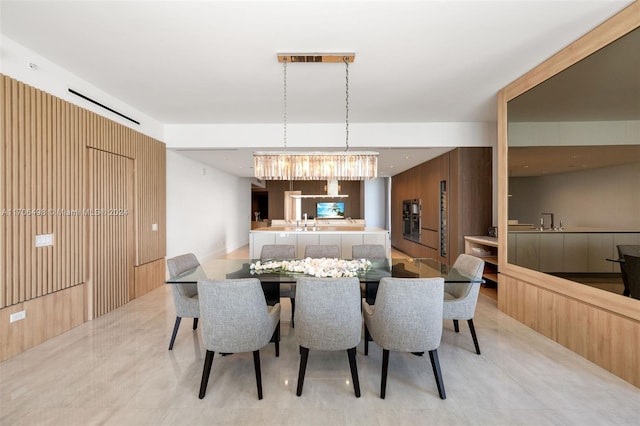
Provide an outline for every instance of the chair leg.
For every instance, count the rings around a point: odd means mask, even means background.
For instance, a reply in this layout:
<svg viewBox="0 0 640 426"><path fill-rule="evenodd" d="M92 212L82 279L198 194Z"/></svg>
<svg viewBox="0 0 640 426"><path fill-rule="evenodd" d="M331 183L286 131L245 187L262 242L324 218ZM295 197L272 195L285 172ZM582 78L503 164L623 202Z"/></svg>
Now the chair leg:
<svg viewBox="0 0 640 426"><path fill-rule="evenodd" d="M454 328L454 330L457 334L459 331L459 325L458 320L453 319L455 320L453 320Z"/></svg>
<svg viewBox="0 0 640 426"><path fill-rule="evenodd" d="M193 318L193 330L196 330L197 328L198 322L198 318Z"/></svg>
<svg viewBox="0 0 640 426"><path fill-rule="evenodd" d="M369 344L370 339L371 341L371 337L368 329L365 323L365 330L364 349L364 355L367 356L368 354Z"/></svg>
<svg viewBox="0 0 640 426"><path fill-rule="evenodd" d="M360 397L361 395L358 374L357 370L356 355L356 347L347 350L349 361L352 378L354 388L355 396Z"/></svg>
<svg viewBox="0 0 640 426"><path fill-rule="evenodd" d="M300 346L300 353L301 357L300 362L297 389L296 395L301 397L303 387L304 379L308 357L309 349L304 347Z"/></svg>
<svg viewBox="0 0 640 426"><path fill-rule="evenodd" d="M275 349L275 353L276 357L279 357L280 347L279 343L280 333L280 322L278 322L278 323L275 330L274 329L274 334L272 337L273 341L274 339Z"/></svg>
<svg viewBox="0 0 640 426"><path fill-rule="evenodd" d="M291 327L294 328L295 328L295 324L294 320L295 314L295 298L293 297L290 298L291 304L292 315L291 318Z"/></svg>
<svg viewBox="0 0 640 426"><path fill-rule="evenodd" d="M380 398L385 400L386 393L387 375L388 371L388 367L389 357L390 351L386 349L383 349L383 359L382 364L381 381L381 385Z"/></svg>
<svg viewBox="0 0 640 426"><path fill-rule="evenodd" d="M436 381L438 391L441 399L446 399L446 395L445 391L438 357L437 353L437 349L433 349L435 350L429 351L429 353L432 367Z"/></svg>
<svg viewBox="0 0 640 426"><path fill-rule="evenodd" d="M260 400L263 398L262 389L261 373L260 362L259 350L255 350L257 351L253 351L253 355L254 365L256 380L258 395L258 399Z"/></svg>
<svg viewBox="0 0 640 426"><path fill-rule="evenodd" d="M215 352L207 350L206 353L201 382L199 397L199 399L203 399L205 395L208 382L212 366L213 357Z"/></svg>
<svg viewBox="0 0 640 426"><path fill-rule="evenodd" d="M479 347L479 346L475 329L473 322L473 319L469 319L468 322L469 327L473 340L475 346L476 352L479 356L481 353Z"/></svg>
<svg viewBox="0 0 640 426"><path fill-rule="evenodd" d="M170 341L169 350L172 350L179 326L181 321L181 317L176 317L176 321L175 322L173 331L172 336Z"/></svg>

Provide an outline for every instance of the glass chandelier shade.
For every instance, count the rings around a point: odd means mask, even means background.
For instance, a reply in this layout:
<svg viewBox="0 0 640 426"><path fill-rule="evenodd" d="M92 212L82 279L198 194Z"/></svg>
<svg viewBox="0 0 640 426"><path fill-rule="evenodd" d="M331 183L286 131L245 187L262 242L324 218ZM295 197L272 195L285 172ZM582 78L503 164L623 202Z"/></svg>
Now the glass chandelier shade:
<svg viewBox="0 0 640 426"><path fill-rule="evenodd" d="M342 54L278 54L278 60L283 63L284 111L283 117L284 127L284 145L285 151L270 151L254 152L254 174L256 178L264 180L365 180L377 178L378 153L369 151L349 151L349 63L354 61L355 54ZM296 62L345 62L345 82L346 102L345 106L346 144L346 150L339 152L317 152L287 151L287 64Z"/></svg>
<svg viewBox="0 0 640 426"><path fill-rule="evenodd" d="M353 152L346 151L338 152L310 152L270 151L268 152L254 152L254 171L257 178L267 180L365 180L377 178L377 167L378 153L369 151Z"/></svg>

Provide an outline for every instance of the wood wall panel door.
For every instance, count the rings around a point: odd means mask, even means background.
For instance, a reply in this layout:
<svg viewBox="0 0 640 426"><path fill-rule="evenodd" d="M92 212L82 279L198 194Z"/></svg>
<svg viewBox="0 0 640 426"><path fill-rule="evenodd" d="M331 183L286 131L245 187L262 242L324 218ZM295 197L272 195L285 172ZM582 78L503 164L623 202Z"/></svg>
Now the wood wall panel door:
<svg viewBox="0 0 640 426"><path fill-rule="evenodd" d="M88 159L89 209L92 213L88 215L89 241L89 284L87 289L88 301L88 318L92 319L102 315L126 303L135 297L134 276L135 251L133 202L134 190L134 161L129 158L89 148Z"/></svg>

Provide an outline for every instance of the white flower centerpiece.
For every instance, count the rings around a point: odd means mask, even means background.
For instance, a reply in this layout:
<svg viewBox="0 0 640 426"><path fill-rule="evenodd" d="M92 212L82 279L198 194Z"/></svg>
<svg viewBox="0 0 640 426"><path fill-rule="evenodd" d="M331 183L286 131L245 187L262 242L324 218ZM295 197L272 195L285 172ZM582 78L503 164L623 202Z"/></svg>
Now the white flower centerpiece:
<svg viewBox="0 0 640 426"><path fill-rule="evenodd" d="M308 258L303 259L289 260L269 260L264 262L258 261L250 265L251 273L256 274L276 272L284 271L309 275L322 278L355 277L361 272L368 270L372 264L370 260L364 259L355 259L349 260L334 258Z"/></svg>

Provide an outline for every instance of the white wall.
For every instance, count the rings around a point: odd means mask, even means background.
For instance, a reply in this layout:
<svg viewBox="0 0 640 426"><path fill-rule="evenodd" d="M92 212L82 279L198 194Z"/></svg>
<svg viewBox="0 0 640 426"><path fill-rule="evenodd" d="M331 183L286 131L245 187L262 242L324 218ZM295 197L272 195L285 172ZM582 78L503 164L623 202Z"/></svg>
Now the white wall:
<svg viewBox="0 0 640 426"><path fill-rule="evenodd" d="M390 201L387 192L389 178L378 178L364 182L364 217L367 227L372 227L386 229L391 229L388 226L389 205Z"/></svg>
<svg viewBox="0 0 640 426"><path fill-rule="evenodd" d="M279 147L281 143L282 124L204 124L176 125L160 123L37 53L0 34L0 72L13 78L164 142L171 148L224 147ZM200 258L216 257L248 244L248 230L250 226L251 202L250 179L237 178L167 150L167 257L186 252L193 252ZM352 147L365 146L386 148L399 145L420 147L465 146L496 146L495 123L354 123L351 127ZM288 129L290 146L329 146L327 141L341 141L344 135L344 124L337 123L321 124L305 124L291 123ZM387 228L388 212L383 215L382 203L386 203L388 189L380 182L373 181L366 191L365 217L370 226ZM139 121L137 125L68 92L69 87ZM37 64L37 70L30 69L29 63Z"/></svg>
<svg viewBox="0 0 640 426"><path fill-rule="evenodd" d="M547 176L509 179L509 219L517 219L522 223L538 224L540 212L554 212L556 225L561 219L565 228L578 227L595 227L628 230L640 230L640 191L638 187L640 180L640 162L623 165Z"/></svg>
<svg viewBox="0 0 640 426"><path fill-rule="evenodd" d="M189 252L194 253L202 262L225 254L248 244L250 224L251 200L250 179L231 176L174 152L167 150L167 258Z"/></svg>
<svg viewBox="0 0 640 426"><path fill-rule="evenodd" d="M396 146L425 148L430 147L486 146L497 147L496 123L474 122L429 122L427 123L350 123L350 147L355 150L359 147L388 148ZM165 141L168 148L269 148L282 149L282 124L267 123L263 124L166 124L165 129ZM287 127L287 148L322 147L344 148L344 124L328 123L289 123Z"/></svg>
<svg viewBox="0 0 640 426"><path fill-rule="evenodd" d="M94 112L111 120L154 138L163 141L164 137L164 128L163 124L105 92L69 71L64 69L31 50L0 34L0 72L17 80L83 108ZM138 125L69 92L69 88L89 97L139 122ZM38 66L35 70L29 67L30 62Z"/></svg>

